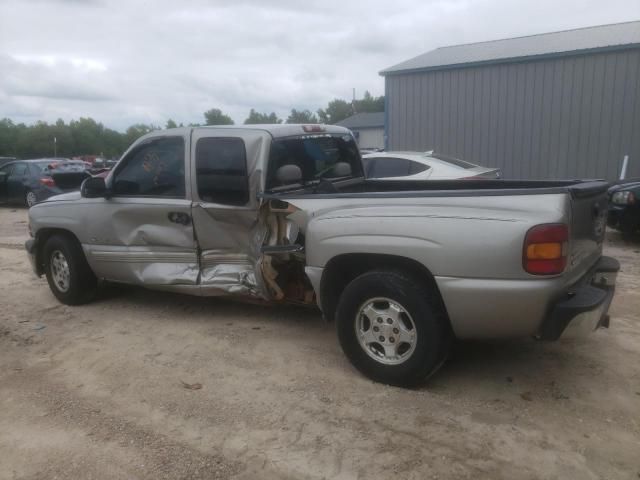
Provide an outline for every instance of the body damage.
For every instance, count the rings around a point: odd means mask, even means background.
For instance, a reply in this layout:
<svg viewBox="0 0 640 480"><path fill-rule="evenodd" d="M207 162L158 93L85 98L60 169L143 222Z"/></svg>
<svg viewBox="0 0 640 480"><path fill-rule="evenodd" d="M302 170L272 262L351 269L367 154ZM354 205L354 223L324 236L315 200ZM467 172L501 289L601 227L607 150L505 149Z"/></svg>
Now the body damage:
<svg viewBox="0 0 640 480"><path fill-rule="evenodd" d="M333 187L335 193L318 192L324 186L316 175L295 191L282 185L266 190L271 148L276 137L309 139L300 135L300 126L269 127L178 129L141 138L140 143L159 136L183 136L185 143L185 198L128 196L82 197L77 193L55 197L30 209L30 222L38 243L42 245L51 231L68 231L80 242L91 270L101 279L199 295L238 295L267 301L322 305L320 297L324 275L334 260L355 255L382 255L416 263L431 277L446 308L454 331L460 338L509 336L535 333L550 304L563 295L601 256L601 234L593 234L593 216L602 200L596 196L603 185L575 182L557 182L546 185L516 181L484 185L466 184L464 189L450 184L433 187L426 182L397 188L387 182L376 183L356 178L353 189ZM224 204L200 198L197 164L198 141L217 137L241 139L246 153L246 201ZM532 226L552 223L569 224L571 235L567 268L562 274L538 278L525 272L522 263L524 235ZM278 168L290 165L300 152L285 150L278 158ZM325 127L341 137L347 132L339 127ZM106 187L119 170L117 165L106 181ZM37 270L44 271L41 258ZM573 196L572 189L584 190ZM342 277L351 278L347 269ZM477 308L481 303L492 308Z"/></svg>

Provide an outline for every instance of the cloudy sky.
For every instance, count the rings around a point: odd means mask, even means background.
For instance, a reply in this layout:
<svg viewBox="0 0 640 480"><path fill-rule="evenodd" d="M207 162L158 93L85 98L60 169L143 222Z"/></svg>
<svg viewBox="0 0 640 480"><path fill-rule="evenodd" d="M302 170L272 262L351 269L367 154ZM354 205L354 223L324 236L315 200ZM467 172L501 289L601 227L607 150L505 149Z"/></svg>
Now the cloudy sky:
<svg viewBox="0 0 640 480"><path fill-rule="evenodd" d="M251 108L285 117L291 108L316 110L334 98L350 98L354 86L359 97L366 89L376 96L384 92L384 82L377 72L389 66L441 46L640 19L640 0L369 0L365 2L298 0L170 0L0 0L0 116L27 123L91 116L106 125L121 130L136 122L164 125L168 117L183 123L203 121L202 112L213 107L221 108L241 124Z"/></svg>

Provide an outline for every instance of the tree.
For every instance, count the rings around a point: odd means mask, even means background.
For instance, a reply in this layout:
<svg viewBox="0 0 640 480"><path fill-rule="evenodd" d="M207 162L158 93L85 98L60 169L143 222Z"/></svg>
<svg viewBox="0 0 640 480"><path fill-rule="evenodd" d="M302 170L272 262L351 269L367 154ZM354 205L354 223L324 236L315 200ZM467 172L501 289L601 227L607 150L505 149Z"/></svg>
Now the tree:
<svg viewBox="0 0 640 480"><path fill-rule="evenodd" d="M367 112L383 112L385 107L385 96L375 97L372 96L369 91L365 91L363 99L355 100L354 105L354 109L356 113Z"/></svg>
<svg viewBox="0 0 640 480"><path fill-rule="evenodd" d="M318 109L318 115L321 123L334 124L357 113L370 112L384 112L385 100L384 96L374 97L366 90L363 98L352 102L348 102L342 99L335 99L330 102L326 109Z"/></svg>
<svg viewBox="0 0 640 480"><path fill-rule="evenodd" d="M168 129L177 128L178 126L174 120L170 119L168 120L167 120L165 128Z"/></svg>
<svg viewBox="0 0 640 480"><path fill-rule="evenodd" d="M18 130L18 126L13 123L9 118L5 118L0 120L0 156L13 156L17 153L15 152Z"/></svg>
<svg viewBox="0 0 640 480"><path fill-rule="evenodd" d="M225 114L219 109L214 108L204 112L205 121L205 125L234 125L234 122L231 117Z"/></svg>
<svg viewBox="0 0 640 480"><path fill-rule="evenodd" d="M318 124L318 119L315 114L308 110L303 110L299 111L295 109L292 109L290 114L286 120L287 124Z"/></svg>
<svg viewBox="0 0 640 480"><path fill-rule="evenodd" d="M317 113L321 123L330 124L334 124L352 115L353 115L353 108L349 103L341 99L335 99L328 103L327 109L319 109Z"/></svg>
<svg viewBox="0 0 640 480"><path fill-rule="evenodd" d="M274 111L269 114L257 112L252 108L247 119L245 119L244 124L278 124L282 123L282 120L278 118Z"/></svg>
<svg viewBox="0 0 640 480"><path fill-rule="evenodd" d="M134 124L127 129L125 133L125 142L127 146L131 145L133 142L142 136L154 130L158 130L161 129L152 125L138 124Z"/></svg>

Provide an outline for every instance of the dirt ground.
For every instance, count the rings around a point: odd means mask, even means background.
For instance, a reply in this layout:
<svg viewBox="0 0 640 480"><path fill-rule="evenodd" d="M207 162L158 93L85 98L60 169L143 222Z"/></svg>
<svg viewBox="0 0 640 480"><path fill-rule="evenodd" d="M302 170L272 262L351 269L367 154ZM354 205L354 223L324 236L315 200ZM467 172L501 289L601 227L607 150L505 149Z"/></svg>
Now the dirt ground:
<svg viewBox="0 0 640 480"><path fill-rule="evenodd" d="M609 233L606 252L622 261L610 330L600 330L586 338L547 343L524 340L495 343L465 343L457 345L452 359L425 388L411 391L374 384L355 371L340 351L333 326L325 324L317 312L292 308L270 308L217 299L202 299L129 288L106 288L94 304L72 308L57 303L45 281L32 274L22 244L26 236L26 209L0 209L0 479L179 479L434 479L438 478L625 479L640 478L640 243L626 245L614 231Z"/></svg>

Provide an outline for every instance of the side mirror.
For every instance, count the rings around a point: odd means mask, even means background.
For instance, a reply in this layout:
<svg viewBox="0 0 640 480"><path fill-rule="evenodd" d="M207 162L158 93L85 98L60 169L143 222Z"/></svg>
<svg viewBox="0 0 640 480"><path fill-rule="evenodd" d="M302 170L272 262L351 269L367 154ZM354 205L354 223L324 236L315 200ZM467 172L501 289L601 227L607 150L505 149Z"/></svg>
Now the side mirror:
<svg viewBox="0 0 640 480"><path fill-rule="evenodd" d="M83 181L80 191L81 191L81 196L87 198L99 198L107 196L107 190L104 178L102 177L89 177Z"/></svg>

